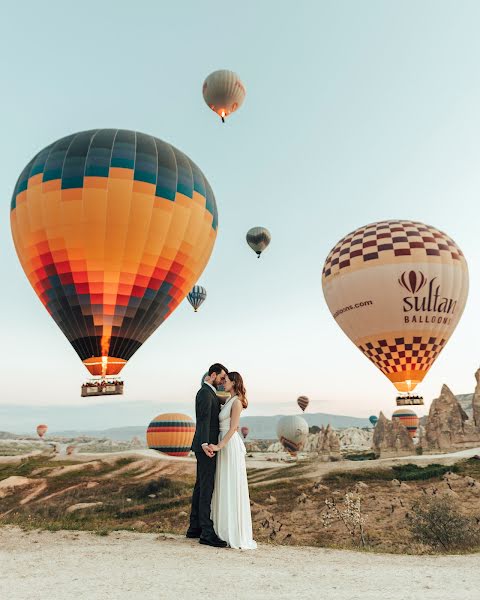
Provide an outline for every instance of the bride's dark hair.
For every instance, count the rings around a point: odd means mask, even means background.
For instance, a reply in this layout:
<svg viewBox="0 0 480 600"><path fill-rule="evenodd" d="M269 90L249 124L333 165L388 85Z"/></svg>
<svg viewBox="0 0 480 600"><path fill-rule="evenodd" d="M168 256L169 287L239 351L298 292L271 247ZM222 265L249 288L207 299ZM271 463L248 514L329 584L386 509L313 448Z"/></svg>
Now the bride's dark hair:
<svg viewBox="0 0 480 600"><path fill-rule="evenodd" d="M246 409L248 405L248 401L246 395L246 390L244 385L242 376L238 372L230 371L227 376L229 380L233 383L233 389L234 395L238 396L241 402L244 409Z"/></svg>

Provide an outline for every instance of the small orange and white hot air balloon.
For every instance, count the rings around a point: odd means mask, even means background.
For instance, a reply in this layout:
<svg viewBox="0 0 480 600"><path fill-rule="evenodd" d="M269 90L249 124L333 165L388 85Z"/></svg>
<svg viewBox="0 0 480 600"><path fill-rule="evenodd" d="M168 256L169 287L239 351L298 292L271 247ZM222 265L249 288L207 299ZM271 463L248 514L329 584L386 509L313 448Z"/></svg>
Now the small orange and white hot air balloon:
<svg viewBox="0 0 480 600"><path fill-rule="evenodd" d="M245 87L237 74L228 70L217 70L209 75L205 80L203 84L203 96L206 103L210 108L220 116L223 122L225 122L225 118L237 110L242 104L245 98L246 92Z"/></svg>
<svg viewBox="0 0 480 600"><path fill-rule="evenodd" d="M448 235L431 226L407 220L394 220L374 223L359 228L341 239L330 252L325 262L322 280L325 299L332 315L346 335L393 384L399 392L410 392L421 382L454 331L462 315L467 298L469 281L467 263L461 250ZM411 397L414 403L422 398Z"/></svg>
<svg viewBox="0 0 480 600"><path fill-rule="evenodd" d="M46 433L48 429L48 426L45 424L39 424L36 429L37 435L41 438L43 438Z"/></svg>

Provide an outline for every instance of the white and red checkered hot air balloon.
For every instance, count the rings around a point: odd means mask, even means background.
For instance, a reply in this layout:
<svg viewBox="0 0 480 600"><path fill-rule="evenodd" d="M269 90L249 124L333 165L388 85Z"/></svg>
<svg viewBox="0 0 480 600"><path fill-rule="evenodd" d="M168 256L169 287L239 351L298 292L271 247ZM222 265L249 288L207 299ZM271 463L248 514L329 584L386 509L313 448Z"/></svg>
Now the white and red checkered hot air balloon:
<svg viewBox="0 0 480 600"><path fill-rule="evenodd" d="M393 384L399 392L410 392L421 382L454 331L463 313L468 293L469 280L466 260L461 250L449 236L434 227L418 222L404 220L381 221L361 227L341 239L330 252L325 262L322 281L325 299L334 318L347 336Z"/></svg>

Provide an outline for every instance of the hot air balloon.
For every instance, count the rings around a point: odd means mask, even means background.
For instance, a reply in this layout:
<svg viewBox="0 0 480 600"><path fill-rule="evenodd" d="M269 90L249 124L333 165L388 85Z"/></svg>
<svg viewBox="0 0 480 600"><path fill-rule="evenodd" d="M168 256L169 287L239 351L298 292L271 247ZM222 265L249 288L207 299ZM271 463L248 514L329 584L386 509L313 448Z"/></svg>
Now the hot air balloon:
<svg viewBox="0 0 480 600"><path fill-rule="evenodd" d="M259 259L263 251L267 248L270 243L271 239L271 235L269 231L263 227L254 227L249 230L246 235L246 239L248 244L257 255Z"/></svg>
<svg viewBox="0 0 480 600"><path fill-rule="evenodd" d="M411 438L415 438L418 428L419 422L419 418L413 410L407 408L401 408L393 412L392 416L392 420L396 419L400 421L404 426L407 430Z"/></svg>
<svg viewBox="0 0 480 600"><path fill-rule="evenodd" d="M75 450L75 446L74 445L70 445L66 447L66 453L67 455L71 455L73 454Z"/></svg>
<svg viewBox="0 0 480 600"><path fill-rule="evenodd" d="M37 435L41 438L43 438L46 433L48 429L48 426L45 424L39 424L36 429Z"/></svg>
<svg viewBox="0 0 480 600"><path fill-rule="evenodd" d="M241 428L241 432L244 439L246 439L248 435L249 431L249 428L245 426L244 426L242 427Z"/></svg>
<svg viewBox="0 0 480 600"><path fill-rule="evenodd" d="M196 284L189 293L187 297L189 302L194 309L194 312L197 312L199 308L207 297L207 293L205 288Z"/></svg>
<svg viewBox="0 0 480 600"><path fill-rule="evenodd" d="M277 425L277 435L279 440L283 446L292 456L296 456L297 452L301 450L307 437L309 431L307 422L302 417L295 415L281 417Z"/></svg>
<svg viewBox="0 0 480 600"><path fill-rule="evenodd" d="M372 426L375 427L375 426L378 421L378 417L375 415L371 415L369 418L369 420Z"/></svg>
<svg viewBox="0 0 480 600"><path fill-rule="evenodd" d="M216 238L218 222L216 203L210 186L199 168L184 154L172 146L152 136L127 130L104 129L86 131L68 136L46 147L29 162L18 179L11 204L11 228L18 257L34 290L92 375L104 377L118 374L130 358L174 310L191 289L206 266Z"/></svg>
<svg viewBox="0 0 480 600"><path fill-rule="evenodd" d="M309 404L309 398L305 396L299 396L297 400L297 403L300 408L301 408L302 412L304 412Z"/></svg>
<svg viewBox="0 0 480 600"><path fill-rule="evenodd" d="M330 252L325 262L322 281L325 298L332 315L345 333L354 343L385 375L401 393L409 393L421 382L452 334L463 312L468 292L468 267L462 252L449 236L433 227L414 221L393 220L374 223L357 229L340 240ZM424 403L420 397L409 396L408 403Z"/></svg>
<svg viewBox="0 0 480 600"><path fill-rule="evenodd" d="M203 84L203 96L206 103L211 109L220 116L223 122L225 122L225 118L237 110L242 104L245 98L246 90L238 75L231 71L227 70L217 70L209 75L205 80Z"/></svg>
<svg viewBox="0 0 480 600"><path fill-rule="evenodd" d="M147 430L146 438L148 447L171 456L187 456L190 450L195 431L195 423L189 416L179 413L167 413L156 416L150 423Z"/></svg>

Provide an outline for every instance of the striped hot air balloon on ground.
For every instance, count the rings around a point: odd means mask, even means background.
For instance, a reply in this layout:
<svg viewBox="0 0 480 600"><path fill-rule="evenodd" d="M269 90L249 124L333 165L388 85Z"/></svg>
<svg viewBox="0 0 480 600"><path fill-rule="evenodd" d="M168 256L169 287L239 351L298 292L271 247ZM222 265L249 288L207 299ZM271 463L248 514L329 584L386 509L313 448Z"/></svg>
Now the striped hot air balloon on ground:
<svg viewBox="0 0 480 600"><path fill-rule="evenodd" d="M413 410L406 408L401 408L393 412L392 416L392 420L397 419L407 430L411 438L415 438L417 432L419 424L419 418Z"/></svg>
<svg viewBox="0 0 480 600"><path fill-rule="evenodd" d="M195 285L189 293L187 297L188 301L194 309L194 312L197 312L199 307L203 304L207 296L207 292L205 288L199 285Z"/></svg>
<svg viewBox="0 0 480 600"><path fill-rule="evenodd" d="M307 437L309 430L307 422L302 417L295 415L281 417L277 425L277 435L279 440L283 446L292 456L296 456L297 452L301 450Z"/></svg>
<svg viewBox="0 0 480 600"><path fill-rule="evenodd" d="M190 450L195 431L195 422L187 415L180 413L165 413L157 416L151 421L148 427L146 437L148 447L168 455L180 457L187 456Z"/></svg>
<svg viewBox="0 0 480 600"><path fill-rule="evenodd" d="M131 357L176 308L199 278L209 259L217 234L218 217L214 195L203 173L187 156L169 144L149 135L133 131L114 129L99 129L72 134L53 143L41 151L29 162L18 179L11 202L11 228L17 254L28 279L37 295L92 375L105 377L118 374Z"/></svg>
<svg viewBox="0 0 480 600"><path fill-rule="evenodd" d="M217 70L209 75L205 80L203 84L203 96L206 103L213 111L219 115L224 123L227 117L238 109L242 104L245 98L246 90L238 75L232 71L226 70Z"/></svg>

